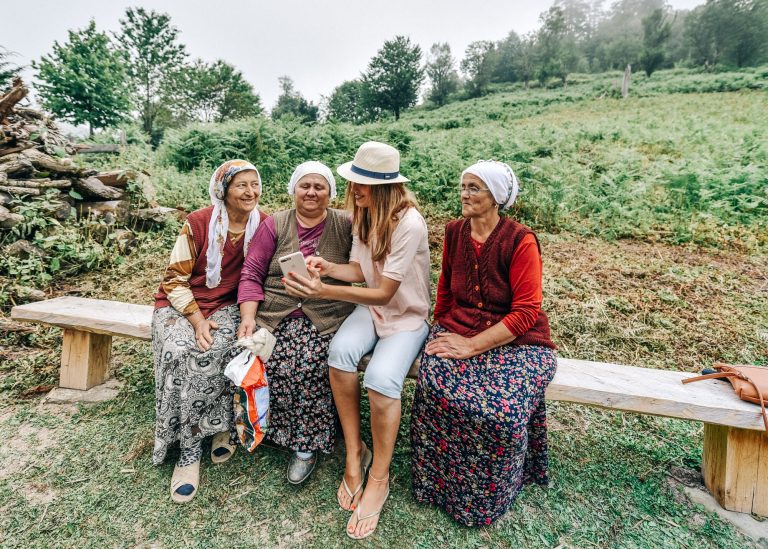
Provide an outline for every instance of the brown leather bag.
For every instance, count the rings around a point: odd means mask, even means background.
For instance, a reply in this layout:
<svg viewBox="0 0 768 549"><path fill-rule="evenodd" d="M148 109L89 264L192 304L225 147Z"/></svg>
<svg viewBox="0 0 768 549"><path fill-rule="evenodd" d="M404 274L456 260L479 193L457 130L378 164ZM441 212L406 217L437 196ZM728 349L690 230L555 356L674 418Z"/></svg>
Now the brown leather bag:
<svg viewBox="0 0 768 549"><path fill-rule="evenodd" d="M740 399L760 405L765 428L768 433L768 414L766 414L765 402L768 398L768 368L748 365L728 365L721 363L715 363L712 368L719 372L715 373L683 379L682 383L686 384L692 382L709 379L728 379Z"/></svg>

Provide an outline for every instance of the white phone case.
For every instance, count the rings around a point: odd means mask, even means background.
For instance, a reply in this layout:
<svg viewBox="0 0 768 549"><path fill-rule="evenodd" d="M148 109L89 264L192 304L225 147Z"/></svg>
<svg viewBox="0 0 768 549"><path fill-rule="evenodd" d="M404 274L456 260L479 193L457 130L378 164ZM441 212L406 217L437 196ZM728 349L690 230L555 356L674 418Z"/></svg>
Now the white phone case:
<svg viewBox="0 0 768 549"><path fill-rule="evenodd" d="M300 251L283 256L278 259L279 264L282 271L283 275L287 277L289 272L293 272L308 279L310 278L303 255Z"/></svg>

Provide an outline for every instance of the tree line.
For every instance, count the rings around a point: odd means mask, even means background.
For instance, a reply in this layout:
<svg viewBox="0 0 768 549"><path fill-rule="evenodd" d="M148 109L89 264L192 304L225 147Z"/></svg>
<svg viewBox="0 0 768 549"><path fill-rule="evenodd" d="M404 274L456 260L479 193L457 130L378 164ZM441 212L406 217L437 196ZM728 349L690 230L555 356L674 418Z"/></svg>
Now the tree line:
<svg viewBox="0 0 768 549"><path fill-rule="evenodd" d="M328 100L327 115L329 119L359 123L375 119L388 111L397 119L402 110L416 104L420 87L426 79L427 89L423 99L439 107L449 101L482 96L493 83L523 83L527 88L533 80L543 86L554 80L565 86L569 74L623 70L628 66L643 70L649 78L655 70L677 66L699 67L706 69L753 66L768 62L768 0L709 0L692 10L673 10L662 0L616 0L606 8L604 0L557 0L552 7L540 15L540 28L522 36L513 31L500 41L481 40L470 43L458 64L447 43L435 43L431 47L422 66L422 51L403 36L386 43L359 79L346 82L335 89ZM392 67L385 79L381 75L381 67Z"/></svg>
<svg viewBox="0 0 768 549"><path fill-rule="evenodd" d="M60 117L75 124L87 124L92 136L94 129L114 127L131 119L135 120L154 143L158 143L167 128L183 126L193 121L212 122L255 116L263 112L260 97L238 69L221 59L210 64L200 59L191 60L184 44L179 41L179 30L171 24L170 15L138 8L128 8L120 22L120 30L110 35L98 30L93 19L83 30L69 31L66 43L54 42L51 52L32 62L32 68L36 70L35 88L43 107ZM0 86L21 69L10 64L11 53L3 49L0 53Z"/></svg>
<svg viewBox="0 0 768 549"><path fill-rule="evenodd" d="M605 0L557 0L551 8L540 15L540 28L522 36L513 31L500 41L479 40L468 45L459 63L447 43L434 43L425 57L420 47L404 35L385 42L358 78L341 84L317 105L302 96L289 76L279 77L281 93L270 113L273 119L288 117L311 124L321 119L362 123L400 114L417 103L421 92L425 102L439 106L451 101L481 96L495 83L549 84L567 85L568 75L577 72L599 72L625 68L642 69L649 77L658 69L681 65L704 68L753 66L768 61L768 0L709 0L692 10L673 10L661 0L617 0L606 7ZM120 22L120 31L110 34L98 30L93 19L84 30L70 31L67 43L54 42L52 51L31 64L36 71L36 87L43 106L61 118L95 129L113 127L132 118L156 144L167 128L180 127L195 121L218 122L263 114L260 97L238 69L224 61L191 60L169 15L139 8L128 8ZM19 69L10 62L12 54L0 46L0 87Z"/></svg>

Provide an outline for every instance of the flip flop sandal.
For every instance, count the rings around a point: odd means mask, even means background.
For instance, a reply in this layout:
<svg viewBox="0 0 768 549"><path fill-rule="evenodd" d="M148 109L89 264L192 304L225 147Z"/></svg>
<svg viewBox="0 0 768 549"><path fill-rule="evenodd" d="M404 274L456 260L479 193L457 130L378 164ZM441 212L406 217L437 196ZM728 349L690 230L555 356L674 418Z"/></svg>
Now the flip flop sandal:
<svg viewBox="0 0 768 549"><path fill-rule="evenodd" d="M364 516L360 516L360 506L353 512L347 524L346 531L348 537L355 540L361 540L370 537L376 530L378 526L378 522L374 529L359 537L350 532L349 528L353 518L357 515L356 525L360 523L360 521L366 520L380 515L387 500L390 493L389 485L384 499L379 510ZM388 481L390 475L388 475L383 479L376 479L369 474L369 478L377 482L381 482Z"/></svg>
<svg viewBox="0 0 768 549"><path fill-rule="evenodd" d="M190 465L182 467L176 465L172 476L170 489L171 495L171 499L176 503L185 503L193 499L197 491L199 485L200 467L200 460ZM191 491L187 488L189 485L192 489ZM177 492L182 488L182 493Z"/></svg>
<svg viewBox="0 0 768 549"><path fill-rule="evenodd" d="M353 505L354 503L354 499L362 489L364 484L364 480L372 461L372 453L365 443L363 443L364 449L361 459L360 465L361 471L361 481L359 486L353 492L348 485L345 478L342 478L342 486ZM353 509L344 507L337 493L337 501L340 508L344 511L352 511Z"/></svg>
<svg viewBox="0 0 768 549"><path fill-rule="evenodd" d="M215 464L220 464L225 462L231 458L236 450L236 446L230 443L230 433L228 432L221 432L214 435L211 450L211 461Z"/></svg>

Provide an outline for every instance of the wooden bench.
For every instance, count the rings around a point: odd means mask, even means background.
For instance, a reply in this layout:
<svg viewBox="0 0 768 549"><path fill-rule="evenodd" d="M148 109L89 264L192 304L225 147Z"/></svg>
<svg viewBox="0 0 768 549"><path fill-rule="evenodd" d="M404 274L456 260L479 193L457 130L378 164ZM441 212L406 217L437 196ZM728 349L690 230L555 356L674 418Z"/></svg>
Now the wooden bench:
<svg viewBox="0 0 768 549"><path fill-rule="evenodd" d="M768 441L757 406L739 400L726 382L713 381L684 386L680 381L695 374L560 358L557 372L546 393L547 400L572 402L616 410L704 422L704 442L702 470L706 486L723 507L730 510L768 516ZM13 320L53 325L64 329L60 379L60 387L85 390L107 380L113 336L151 340L152 307L127 303L72 297L61 297L54 299L14 307L11 314ZM415 363L408 376L414 377L416 370ZM359 368L363 370L367 362L364 358Z"/></svg>

